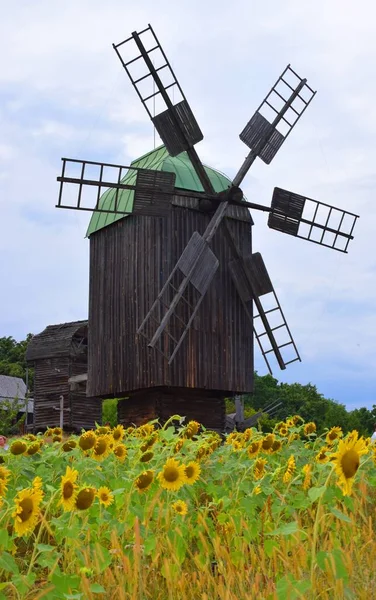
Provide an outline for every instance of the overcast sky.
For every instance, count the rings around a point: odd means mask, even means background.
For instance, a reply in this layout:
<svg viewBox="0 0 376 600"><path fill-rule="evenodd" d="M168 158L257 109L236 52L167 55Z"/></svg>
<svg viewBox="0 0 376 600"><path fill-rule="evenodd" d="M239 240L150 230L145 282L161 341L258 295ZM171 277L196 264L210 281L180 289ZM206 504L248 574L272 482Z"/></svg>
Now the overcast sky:
<svg viewBox="0 0 376 600"><path fill-rule="evenodd" d="M376 10L371 0L257 1L194 0L175 2L168 0L135 2L112 0L43 0L8 2L1 0L0 41L0 336L12 336L19 340L52 324L87 317L89 241L84 238L89 214L55 209L62 155L125 164L153 148L153 129L111 46L152 23L206 138L196 148L203 161L233 177L248 151L237 136L288 62L318 94L270 166L257 160L242 186L249 200L269 205L275 185L302 194L361 215L346 255L268 229L264 213L254 214L254 251L261 251L303 360L273 374L281 381L317 384L319 391L351 408L376 404L376 315L375 252L376 204L375 145L376 129L375 24ZM258 354L255 365L261 375L267 372Z"/></svg>

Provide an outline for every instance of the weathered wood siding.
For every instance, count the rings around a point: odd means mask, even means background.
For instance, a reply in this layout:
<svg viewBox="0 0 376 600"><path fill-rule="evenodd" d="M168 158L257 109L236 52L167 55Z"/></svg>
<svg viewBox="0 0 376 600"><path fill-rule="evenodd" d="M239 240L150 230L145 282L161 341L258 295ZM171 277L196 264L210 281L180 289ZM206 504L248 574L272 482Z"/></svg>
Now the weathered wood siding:
<svg viewBox="0 0 376 600"><path fill-rule="evenodd" d="M201 305L192 327L171 365L157 350L148 348L146 339L135 333L195 230L202 234L210 220L209 215L184 208L174 207L167 218L129 216L93 234L90 239L89 349L88 372L88 396L106 397L127 395L130 391L166 386L212 390L229 394L251 392L253 384L253 333L227 268L228 263L233 257L221 225L212 241L211 248L219 260L220 266ZM228 219L228 223L240 249L245 255L251 252L251 221Z"/></svg>

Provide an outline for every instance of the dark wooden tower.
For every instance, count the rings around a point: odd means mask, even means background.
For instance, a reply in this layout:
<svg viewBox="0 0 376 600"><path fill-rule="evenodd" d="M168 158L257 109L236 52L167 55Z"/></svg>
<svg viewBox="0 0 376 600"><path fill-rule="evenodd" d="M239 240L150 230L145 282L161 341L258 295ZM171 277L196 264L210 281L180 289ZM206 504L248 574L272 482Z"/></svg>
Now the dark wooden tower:
<svg viewBox="0 0 376 600"><path fill-rule="evenodd" d="M163 420L175 413L196 419L208 427L223 428L225 420L224 397L251 392L253 388L253 340L257 341L269 369L272 355L281 369L300 358L261 255L252 251L250 209L269 213L268 227L346 253L357 216L287 190L275 188L270 206L247 202L239 186L257 157L267 164L271 162L316 94L289 64L239 135L250 150L233 181L202 164L195 148L203 135L179 83L150 24L146 29L113 47L164 145L133 162L131 167L63 158L58 207L94 211L88 232L90 240L90 289L89 310L88 395L94 397L120 397L119 418L123 424L138 423L157 417ZM66 187L73 187L74 196L67 202Z"/></svg>
<svg viewBox="0 0 376 600"><path fill-rule="evenodd" d="M94 398L87 399L85 390L72 390L68 380L73 377L87 372L87 345L88 321L82 321L73 322L49 326L39 334L33 336L27 347L26 360L35 369L34 384L34 430L42 430L49 426L60 426L60 399L63 395L63 405L64 409L63 418L64 429L69 429L79 431L83 428L90 428L101 420L101 400Z"/></svg>

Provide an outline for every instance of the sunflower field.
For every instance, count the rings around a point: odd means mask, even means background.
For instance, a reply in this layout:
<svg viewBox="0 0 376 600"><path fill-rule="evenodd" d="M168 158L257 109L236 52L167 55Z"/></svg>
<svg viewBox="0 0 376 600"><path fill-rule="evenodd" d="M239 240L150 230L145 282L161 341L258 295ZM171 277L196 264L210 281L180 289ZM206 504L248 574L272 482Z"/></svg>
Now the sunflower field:
<svg viewBox="0 0 376 600"><path fill-rule="evenodd" d="M154 422L135 428L99 426L78 436L63 434L59 428L50 429L43 435L15 438L0 456L0 599L24 599L209 600L368 599L376 596L376 554L375 517L376 451L368 439L361 438L355 430L345 437L337 426L317 437L315 423L304 423L298 415L278 424L272 433L264 434L254 428L224 436L206 430L194 421L184 424L184 420L175 415L162 428Z"/></svg>

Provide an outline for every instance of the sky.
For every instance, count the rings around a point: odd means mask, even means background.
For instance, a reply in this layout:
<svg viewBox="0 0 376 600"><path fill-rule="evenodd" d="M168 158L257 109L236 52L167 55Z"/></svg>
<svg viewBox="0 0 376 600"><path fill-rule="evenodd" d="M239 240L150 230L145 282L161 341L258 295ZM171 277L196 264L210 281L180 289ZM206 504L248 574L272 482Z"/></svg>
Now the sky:
<svg viewBox="0 0 376 600"><path fill-rule="evenodd" d="M195 148L204 162L233 178L248 151L239 138L239 134L288 62L318 93L270 166L257 159L241 186L249 201L269 205L275 185L360 215L347 255L268 229L264 213L252 213L254 250L261 252L303 361L273 374L279 381L315 384L322 394L346 405L348 409L376 404L376 268L375 249L376 203L375 147L376 125L376 46L374 28L376 9L372 0L317 0L313 3L294 0L259 2L253 0L172 2L168 0L134 2L115 0L45 0L1 2L0 43L0 335L22 340L28 332L37 333L50 324L87 318L89 241L85 237L89 214L56 209L61 157L89 159L125 165L154 147L154 130L111 46L151 23L166 53L205 136ZM260 375L268 372L256 349L256 367Z"/></svg>

